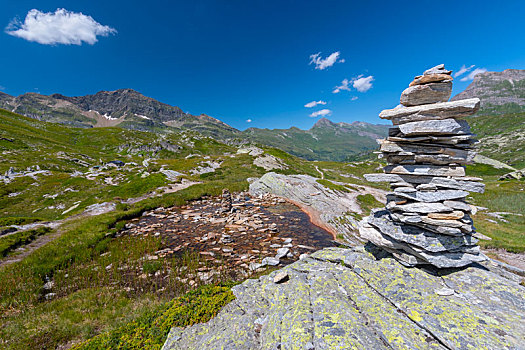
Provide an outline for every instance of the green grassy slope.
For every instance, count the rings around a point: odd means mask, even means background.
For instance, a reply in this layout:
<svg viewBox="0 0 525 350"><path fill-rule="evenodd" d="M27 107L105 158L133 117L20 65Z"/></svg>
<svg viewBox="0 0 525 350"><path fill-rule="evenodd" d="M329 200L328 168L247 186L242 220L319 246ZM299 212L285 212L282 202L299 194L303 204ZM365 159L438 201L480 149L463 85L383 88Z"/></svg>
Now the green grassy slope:
<svg viewBox="0 0 525 350"><path fill-rule="evenodd" d="M264 144L279 148L291 154L310 160L335 161L347 161L365 153L378 149L376 139L384 137L387 132L387 126L383 125L375 125L364 123L358 123L354 125L345 123L337 124L327 121L320 125L315 125L311 130L302 130L294 127L287 129L264 129L250 128L242 133L249 139Z"/></svg>
<svg viewBox="0 0 525 350"><path fill-rule="evenodd" d="M480 141L479 150L480 154L501 161L518 169L525 169L525 113L497 114L479 115L467 118L472 130Z"/></svg>

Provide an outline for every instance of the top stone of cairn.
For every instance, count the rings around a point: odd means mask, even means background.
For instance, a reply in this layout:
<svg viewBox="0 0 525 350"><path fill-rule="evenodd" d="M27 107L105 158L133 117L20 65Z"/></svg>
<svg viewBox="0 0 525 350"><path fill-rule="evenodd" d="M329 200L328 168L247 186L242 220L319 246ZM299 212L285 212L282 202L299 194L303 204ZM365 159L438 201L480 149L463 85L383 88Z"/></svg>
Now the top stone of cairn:
<svg viewBox="0 0 525 350"><path fill-rule="evenodd" d="M446 102L450 97L452 89L452 80L451 71L445 69L443 64L427 69L421 76L416 76L407 89L403 90L400 100L401 105L409 107L426 104L431 104L441 102Z"/></svg>

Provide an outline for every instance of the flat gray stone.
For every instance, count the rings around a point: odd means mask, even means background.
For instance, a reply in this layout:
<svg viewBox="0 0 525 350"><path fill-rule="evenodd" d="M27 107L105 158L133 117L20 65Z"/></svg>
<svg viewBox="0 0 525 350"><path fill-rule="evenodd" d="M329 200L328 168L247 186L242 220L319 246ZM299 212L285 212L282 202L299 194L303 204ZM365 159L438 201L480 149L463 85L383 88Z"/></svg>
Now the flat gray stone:
<svg viewBox="0 0 525 350"><path fill-rule="evenodd" d="M452 208L449 207L441 203L427 203L423 202L404 204L395 204L395 202L391 202L387 204L387 208L394 211L399 211L415 213L432 213L449 212L453 212Z"/></svg>
<svg viewBox="0 0 525 350"><path fill-rule="evenodd" d="M389 212L385 209L374 213L367 218L368 223L376 228L384 235L392 238L399 242L404 242L423 249L429 252L441 252L457 250L465 246L471 246L477 243L478 240L468 235L461 236L457 237L440 235L430 231L410 225L397 224L393 222Z"/></svg>
<svg viewBox="0 0 525 350"><path fill-rule="evenodd" d="M465 169L460 166L447 166L425 165L388 165L384 167L384 172L388 174L411 175L419 175L442 176L465 176Z"/></svg>
<svg viewBox="0 0 525 350"><path fill-rule="evenodd" d="M445 154L412 154L410 155L389 153L385 155L385 158L388 163L393 164L407 165L420 164L446 165L451 164L466 165L474 163L473 159L473 155L469 158L461 157L457 157Z"/></svg>
<svg viewBox="0 0 525 350"><path fill-rule="evenodd" d="M433 135L449 135L470 134L470 128L468 123L464 120L458 120L451 118L448 119L417 121L399 125L398 127L401 133L406 136Z"/></svg>
<svg viewBox="0 0 525 350"><path fill-rule="evenodd" d="M364 176L367 181L374 182L388 182L402 184L400 183L413 184L426 184L433 185L444 188L463 189L470 192L484 193L485 184L477 181L467 180L461 180L461 176L459 179L441 177L427 176L420 176L397 174L384 174L378 173L376 174L365 174Z"/></svg>
<svg viewBox="0 0 525 350"><path fill-rule="evenodd" d="M444 64L439 64L429 69L425 70L423 74L425 75L436 74L445 74L449 75L453 72L445 69Z"/></svg>
<svg viewBox="0 0 525 350"><path fill-rule="evenodd" d="M427 120L454 118L463 118L474 114L479 110L480 104L480 98L473 98L462 100L438 103L409 107L400 106L393 109L383 110L379 116L383 119L392 120L395 125L403 124L409 122Z"/></svg>
<svg viewBox="0 0 525 350"><path fill-rule="evenodd" d="M460 201L446 200L442 203L445 205L453 209L461 210L465 212L470 212L472 211L472 207L468 204L464 202Z"/></svg>
<svg viewBox="0 0 525 350"><path fill-rule="evenodd" d="M380 146L380 151L388 153L419 154L443 154L453 156L459 158L465 158L474 157L470 154L476 153L472 150L468 150L455 148L448 146L444 146L428 144L406 143L407 144L401 143L391 142L387 140L382 140Z"/></svg>
<svg viewBox="0 0 525 350"><path fill-rule="evenodd" d="M457 199L464 198L470 193L462 190L448 190L426 191L410 191L412 192L400 191L399 189L395 189L394 194L405 198L410 199L421 202L441 202L447 200L452 200Z"/></svg>
<svg viewBox="0 0 525 350"><path fill-rule="evenodd" d="M458 148L465 148L470 149L476 141L473 139L474 135L473 134L457 135L449 135L445 136L435 135L407 136L406 138L397 128L397 136L389 136L387 139L388 141L404 143L424 143L433 145L438 146L452 146Z"/></svg>

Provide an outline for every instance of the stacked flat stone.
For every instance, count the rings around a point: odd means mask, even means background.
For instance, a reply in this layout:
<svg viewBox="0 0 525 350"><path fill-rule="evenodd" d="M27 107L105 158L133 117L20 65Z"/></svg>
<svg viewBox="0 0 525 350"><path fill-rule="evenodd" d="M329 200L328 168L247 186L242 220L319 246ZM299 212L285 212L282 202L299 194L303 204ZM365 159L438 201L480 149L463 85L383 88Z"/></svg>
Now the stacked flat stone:
<svg viewBox="0 0 525 350"><path fill-rule="evenodd" d="M465 201L469 191L481 193L485 190L480 178L466 177L464 165L472 163L475 153L473 149L474 141L467 122L461 118L474 114L479 108L480 102L478 98L447 102L451 95L452 81L451 71L446 70L443 65L438 65L415 77L409 87L403 91L400 100L402 106L380 112L380 118L391 120L394 126L389 129L389 136L381 142L381 151L388 164L384 169L384 174L368 174L364 177L371 182L390 182L393 192L387 195L386 209L374 211L361 222L360 235L391 253L404 264L412 266L423 264L429 264L441 268L459 267L486 260L473 236L475 229L470 215L475 208Z"/></svg>

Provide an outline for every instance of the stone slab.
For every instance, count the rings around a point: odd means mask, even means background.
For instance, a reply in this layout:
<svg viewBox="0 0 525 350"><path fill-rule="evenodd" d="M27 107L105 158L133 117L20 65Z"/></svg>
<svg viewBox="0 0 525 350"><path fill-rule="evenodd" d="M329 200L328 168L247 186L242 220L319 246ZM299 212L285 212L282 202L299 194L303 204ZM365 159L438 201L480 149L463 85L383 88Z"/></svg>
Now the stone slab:
<svg viewBox="0 0 525 350"><path fill-rule="evenodd" d="M474 114L479 110L480 104L480 98L473 98L462 100L438 103L411 107L399 106L393 109L383 110L379 115L381 119L392 120L395 125L422 120L444 119L451 118L463 118Z"/></svg>

